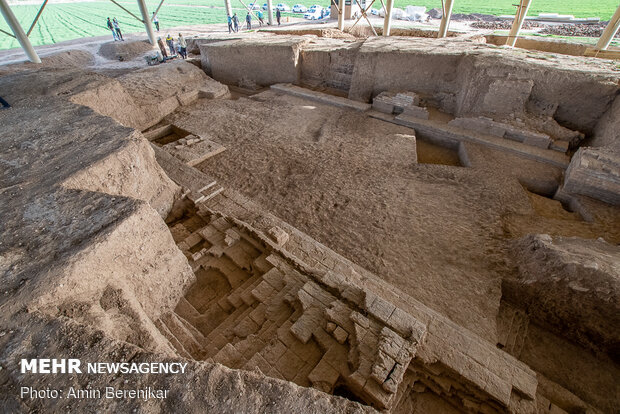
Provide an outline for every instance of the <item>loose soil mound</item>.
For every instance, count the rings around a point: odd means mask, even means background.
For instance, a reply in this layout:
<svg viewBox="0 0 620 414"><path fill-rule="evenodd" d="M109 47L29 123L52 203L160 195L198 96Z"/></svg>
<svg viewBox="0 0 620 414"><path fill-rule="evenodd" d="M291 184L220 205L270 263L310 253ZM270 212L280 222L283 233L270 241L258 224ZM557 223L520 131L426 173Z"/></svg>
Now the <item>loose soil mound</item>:
<svg viewBox="0 0 620 414"><path fill-rule="evenodd" d="M98 52L99 55L107 59L125 61L134 59L152 50L153 46L147 41L132 41L130 42L110 42L102 44Z"/></svg>

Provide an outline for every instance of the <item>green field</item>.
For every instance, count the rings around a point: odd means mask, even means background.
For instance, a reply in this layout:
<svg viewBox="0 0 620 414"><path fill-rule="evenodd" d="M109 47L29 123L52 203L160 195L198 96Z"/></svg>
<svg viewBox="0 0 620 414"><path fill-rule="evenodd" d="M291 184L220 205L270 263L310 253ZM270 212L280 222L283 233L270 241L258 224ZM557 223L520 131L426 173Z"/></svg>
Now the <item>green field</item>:
<svg viewBox="0 0 620 414"><path fill-rule="evenodd" d="M59 42L84 37L110 35L106 25L106 17L117 17L124 33L144 31L143 25L111 2L107 1L48 4L30 37L34 46ZM159 18L163 31L167 27L198 24L225 23L226 17L223 0L166 0L159 13ZM556 12L562 14L571 14L577 17L600 17L607 21L618 6L618 0L533 0L529 14L534 15L543 12ZM455 0L454 13L514 14L516 0ZM12 9L24 28L28 29L39 8L37 5L13 5ZM441 7L441 0L395 0L396 7L402 8L411 4L425 6L429 8ZM20 47L16 40L0 32L0 49ZM328 0L298 0L294 2L287 2L288 6L298 3L308 6L313 4L328 5ZM138 16L139 14L137 3L125 0L118 2ZM243 17L243 5L237 0L231 0L233 7ZM154 0L147 0L147 4L152 12L160 2ZM0 18L0 29L10 31L4 20ZM280 0L274 0L275 5ZM375 5L380 6L379 0Z"/></svg>

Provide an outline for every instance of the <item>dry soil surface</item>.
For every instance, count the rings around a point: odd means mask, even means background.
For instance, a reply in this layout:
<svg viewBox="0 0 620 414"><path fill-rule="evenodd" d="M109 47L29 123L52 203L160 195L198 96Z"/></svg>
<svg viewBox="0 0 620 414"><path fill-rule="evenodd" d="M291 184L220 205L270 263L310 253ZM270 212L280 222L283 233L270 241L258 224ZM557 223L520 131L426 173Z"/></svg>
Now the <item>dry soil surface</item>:
<svg viewBox="0 0 620 414"><path fill-rule="evenodd" d="M525 214L531 209L525 192L515 178L483 173L479 170L447 165L417 164L410 129L382 122L353 111L340 109L268 91L249 99L210 101L183 109L169 118L177 125L194 133L207 136L227 147L225 152L199 165L199 169L215 177L221 184L242 192L293 225L345 256L458 322L490 340L495 341L495 318L501 294L500 279L508 271L504 261L505 240L501 224L501 215L509 213ZM431 157L423 153L420 158L453 163L455 155L441 156L445 151L422 143L421 150L432 149Z"/></svg>

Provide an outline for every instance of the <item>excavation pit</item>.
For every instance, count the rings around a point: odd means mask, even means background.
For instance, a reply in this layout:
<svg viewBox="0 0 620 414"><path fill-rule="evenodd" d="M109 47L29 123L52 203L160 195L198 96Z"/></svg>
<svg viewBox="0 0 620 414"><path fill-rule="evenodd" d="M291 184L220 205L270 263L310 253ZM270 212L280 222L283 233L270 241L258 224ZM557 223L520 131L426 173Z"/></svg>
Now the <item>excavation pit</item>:
<svg viewBox="0 0 620 414"><path fill-rule="evenodd" d="M81 360L145 361L176 360L188 364L184 377L148 376L54 377L59 386L103 387L119 382L170 389L170 400L150 403L153 411L251 411L439 413L466 412L612 412L617 405L617 272L619 231L617 155L618 73L586 59L548 55L539 60L520 50L506 50L457 39L368 38L347 42L336 39L254 34L199 45L202 68L180 60L134 72L116 61L115 78L82 67L9 68L0 83L13 108L2 112L2 182L0 266L5 294L0 299L4 314L0 352L3 380L0 402L19 408L24 402L11 397L25 379L42 388L52 377L29 376L11 369L23 355L43 355L50 350ZM89 410L90 404L40 400L29 408L54 411ZM372 99L387 92L393 105L384 113L372 108ZM132 404L103 402L103 409L136 408ZM561 200L584 218L562 208ZM580 146L575 155L565 150Z"/></svg>

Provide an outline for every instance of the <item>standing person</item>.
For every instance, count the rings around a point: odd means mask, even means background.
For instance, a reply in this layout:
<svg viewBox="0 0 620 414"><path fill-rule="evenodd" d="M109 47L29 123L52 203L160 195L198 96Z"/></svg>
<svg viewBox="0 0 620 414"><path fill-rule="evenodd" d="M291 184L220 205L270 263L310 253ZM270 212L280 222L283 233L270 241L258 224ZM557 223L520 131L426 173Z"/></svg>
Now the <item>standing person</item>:
<svg viewBox="0 0 620 414"><path fill-rule="evenodd" d="M229 35L233 30L233 21L231 16L229 15L227 15L228 25Z"/></svg>
<svg viewBox="0 0 620 414"><path fill-rule="evenodd" d="M157 42L164 60L167 58L167 53L163 42L161 38L162 37L158 37Z"/></svg>
<svg viewBox="0 0 620 414"><path fill-rule="evenodd" d="M113 26L117 34L121 41L124 41L119 24L116 18L114 16L112 23L113 21Z"/></svg>
<svg viewBox="0 0 620 414"><path fill-rule="evenodd" d="M263 15L262 11L260 10L257 11L257 15L259 22L259 26L262 26L264 24Z"/></svg>
<svg viewBox="0 0 620 414"><path fill-rule="evenodd" d="M152 20L154 24L156 27L157 32L161 31L160 30L159 23L159 21L157 16L154 11Z"/></svg>
<svg viewBox="0 0 620 414"><path fill-rule="evenodd" d="M180 52L181 56L183 59L187 59L187 45L186 41L182 35L183 34L179 33L178 42L180 48Z"/></svg>
<svg viewBox="0 0 620 414"><path fill-rule="evenodd" d="M109 17L107 19L107 27L111 30L113 35L114 41L117 41L118 39L117 35L112 22L111 21Z"/></svg>
<svg viewBox="0 0 620 414"><path fill-rule="evenodd" d="M169 48L171 56L177 55L176 54L174 47L174 40L170 34L168 34L166 38L166 42Z"/></svg>
<svg viewBox="0 0 620 414"><path fill-rule="evenodd" d="M237 13L234 13L232 18L233 22L234 30L236 32L238 32L239 28L239 20L236 14Z"/></svg>
<svg viewBox="0 0 620 414"><path fill-rule="evenodd" d="M251 30L251 16L249 12L248 12L246 16L246 21L247 29L250 30Z"/></svg>
<svg viewBox="0 0 620 414"><path fill-rule="evenodd" d="M276 16L278 25L282 24L281 23L281 14L280 9L276 9Z"/></svg>

